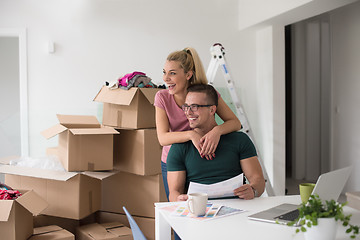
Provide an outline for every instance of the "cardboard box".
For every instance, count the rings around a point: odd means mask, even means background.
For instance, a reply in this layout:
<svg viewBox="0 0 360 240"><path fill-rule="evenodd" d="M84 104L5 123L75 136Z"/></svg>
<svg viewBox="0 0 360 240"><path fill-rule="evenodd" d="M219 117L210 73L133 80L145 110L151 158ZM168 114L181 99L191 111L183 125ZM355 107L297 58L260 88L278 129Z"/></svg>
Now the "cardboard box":
<svg viewBox="0 0 360 240"><path fill-rule="evenodd" d="M67 172L41 169L15 166L0 165L0 172L5 174L5 183L12 187L20 189L32 189L47 201L49 205L42 213L46 215L75 219L81 219L99 210L101 205L101 180L102 180L116 173L113 172L84 172L80 173L76 172Z"/></svg>
<svg viewBox="0 0 360 240"><path fill-rule="evenodd" d="M34 216L34 228L42 227L50 225L55 225L60 227L70 232L75 236L76 232L76 229L80 226L89 224L97 222L96 221L96 212L82 219L78 220L66 218L51 216L41 214L37 216Z"/></svg>
<svg viewBox="0 0 360 240"><path fill-rule="evenodd" d="M124 90L119 88L112 90L105 86L98 92L98 93L94 100L95 101L104 103L102 124L108 126L119 128L129 128L133 129L144 128L151 128L155 127L155 109L153 105L156 92L160 90L156 88L139 88L133 87L128 90Z"/></svg>
<svg viewBox="0 0 360 240"><path fill-rule="evenodd" d="M49 225L51 226L47 226L36 228L35 227L34 232L33 235L28 239L31 240L75 240L75 235L66 230L61 228L61 227L54 225Z"/></svg>
<svg viewBox="0 0 360 240"><path fill-rule="evenodd" d="M47 203L38 195L33 191L18 190L23 194L15 200L0 200L0 238L8 240L23 240L29 238L33 233L33 214L37 215L47 207Z"/></svg>
<svg viewBox="0 0 360 240"><path fill-rule="evenodd" d="M167 201L161 174L148 176L143 176L122 172L120 172L102 181L102 206L100 210L118 213L124 213L122 208L124 205L132 215L147 217L155 217L154 203L156 202Z"/></svg>
<svg viewBox="0 0 360 240"><path fill-rule="evenodd" d="M57 117L60 123L42 132L41 134L48 139L57 135L59 136L58 143L57 155L62 164L67 171L89 171L113 170L113 134L119 134L115 129L107 127L102 127L95 116L85 116L63 115L58 114Z"/></svg>
<svg viewBox="0 0 360 240"><path fill-rule="evenodd" d="M155 219L153 218L141 217L133 216L134 219L141 230L145 236L148 240L155 240ZM119 222L125 225L125 226L130 227L128 220L125 214L106 212L102 211L98 211L96 214L96 218L98 223Z"/></svg>
<svg viewBox="0 0 360 240"><path fill-rule="evenodd" d="M360 210L360 192L346 192L345 194L347 198L348 206L349 206L358 210Z"/></svg>
<svg viewBox="0 0 360 240"><path fill-rule="evenodd" d="M161 173L161 156L162 148L158 141L157 136L156 129L147 129L131 130L119 129L120 134L114 136L114 168L121 171L141 175L153 175Z"/></svg>
<svg viewBox="0 0 360 240"><path fill-rule="evenodd" d="M113 223L108 223L100 224L96 223L82 226L77 229L76 238L78 240L129 240L133 240L132 232L131 229L118 222L111 222Z"/></svg>

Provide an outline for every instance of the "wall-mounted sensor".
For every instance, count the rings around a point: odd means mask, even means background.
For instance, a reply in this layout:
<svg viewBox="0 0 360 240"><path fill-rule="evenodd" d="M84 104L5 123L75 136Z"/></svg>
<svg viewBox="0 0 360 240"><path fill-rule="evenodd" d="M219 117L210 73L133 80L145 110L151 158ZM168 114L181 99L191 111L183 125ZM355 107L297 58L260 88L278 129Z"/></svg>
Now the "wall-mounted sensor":
<svg viewBox="0 0 360 240"><path fill-rule="evenodd" d="M52 53L51 54L55 52L55 46L54 42L50 41L48 43L48 53Z"/></svg>

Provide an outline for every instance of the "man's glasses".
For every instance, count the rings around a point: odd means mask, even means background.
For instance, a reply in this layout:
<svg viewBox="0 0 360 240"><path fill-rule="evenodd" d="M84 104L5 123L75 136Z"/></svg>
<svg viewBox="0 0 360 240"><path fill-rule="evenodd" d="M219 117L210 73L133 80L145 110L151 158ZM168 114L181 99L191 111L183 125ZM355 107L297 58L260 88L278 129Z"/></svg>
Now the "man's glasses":
<svg viewBox="0 0 360 240"><path fill-rule="evenodd" d="M213 104L209 105L205 105L193 104L189 105L186 104L182 105L182 110L185 112L189 110L189 109L193 112L199 111L198 110L198 108L201 107L208 107L213 106Z"/></svg>

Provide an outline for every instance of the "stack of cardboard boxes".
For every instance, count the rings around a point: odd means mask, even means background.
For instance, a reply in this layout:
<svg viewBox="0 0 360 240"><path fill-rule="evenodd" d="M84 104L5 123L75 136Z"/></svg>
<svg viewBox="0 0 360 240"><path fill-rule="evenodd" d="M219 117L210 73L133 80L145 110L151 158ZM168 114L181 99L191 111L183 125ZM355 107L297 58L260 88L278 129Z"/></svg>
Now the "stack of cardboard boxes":
<svg viewBox="0 0 360 240"><path fill-rule="evenodd" d="M114 168L120 172L102 181L102 203L101 210L98 214L98 221L103 222L116 220L122 222L127 219L122 208L124 205L133 216L144 233L148 238L153 239L155 234L155 219L154 202L167 201L163 184L161 173L161 147L158 141L155 126L155 109L153 105L155 93L160 89L146 88L132 88L128 90L117 89L111 90L104 86L93 100L103 103L103 125L116 128L120 134L114 136Z"/></svg>
<svg viewBox="0 0 360 240"><path fill-rule="evenodd" d="M162 180L160 163L161 147L157 139L155 124L155 110L153 104L155 94L160 89L144 88L131 88L127 90L118 89L112 90L104 86L93 101L103 102L103 121L102 126L94 116L83 116L57 115L59 124L42 132L46 139L58 135L58 147L47 149L47 155L57 155L66 171L60 171L28 168L16 166L0 165L0 172L5 173L5 183L15 189L32 190L44 199L49 206L43 210L41 215L34 218L34 227L56 225L66 229L75 234L77 228L84 225L91 224L90 229L101 229L96 223L102 223L117 222L118 227L130 226L122 209L124 205L132 215L148 239L155 239L155 221L154 202L166 201L165 193ZM49 227L52 232L62 232L57 227Z"/></svg>
<svg viewBox="0 0 360 240"><path fill-rule="evenodd" d="M15 189L20 189L31 190L35 192L47 202L48 206L41 212L42 214L34 218L34 227L53 225L58 225L74 233L77 227L84 223L95 221L95 212L101 209L101 181L115 173L112 172L99 172L99 170L106 170L108 171L113 169L113 135L118 133L114 128L102 127L94 116L80 116L58 115L59 124L41 133L48 138L58 135L59 139L58 147L48 150L49 153L57 155L63 166L68 171L61 171L37 168L3 165L1 167L1 172L5 174L5 183ZM52 233L60 234L61 232L50 228ZM37 232L37 236L44 235Z"/></svg>

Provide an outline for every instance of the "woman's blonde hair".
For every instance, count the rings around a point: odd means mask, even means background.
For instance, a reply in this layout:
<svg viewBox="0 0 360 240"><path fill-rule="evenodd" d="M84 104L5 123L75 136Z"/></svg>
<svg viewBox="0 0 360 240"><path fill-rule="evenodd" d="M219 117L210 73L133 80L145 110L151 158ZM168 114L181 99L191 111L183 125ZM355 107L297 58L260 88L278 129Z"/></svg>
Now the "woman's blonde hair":
<svg viewBox="0 0 360 240"><path fill-rule="evenodd" d="M185 73L192 71L194 75L190 78L189 83L190 85L197 84L208 84L204 68L200 59L195 49L190 47L187 47L180 51L171 52L167 58L167 61L178 61L180 64L181 68L183 68Z"/></svg>

